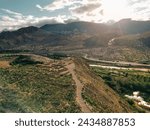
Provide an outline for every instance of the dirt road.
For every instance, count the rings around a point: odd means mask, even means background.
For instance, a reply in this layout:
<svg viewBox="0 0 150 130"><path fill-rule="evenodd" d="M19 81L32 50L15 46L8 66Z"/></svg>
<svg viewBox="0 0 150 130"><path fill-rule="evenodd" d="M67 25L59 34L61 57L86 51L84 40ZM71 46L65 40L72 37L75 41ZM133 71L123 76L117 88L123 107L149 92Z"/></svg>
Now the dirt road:
<svg viewBox="0 0 150 130"><path fill-rule="evenodd" d="M145 64L133 62L119 61L111 61L101 60L94 58L88 57L87 53L83 58L90 61L102 63L110 64L117 65L123 65L128 66L132 67L130 66L135 67L141 67L144 68L142 67L149 68L150 66L150 64Z"/></svg>
<svg viewBox="0 0 150 130"><path fill-rule="evenodd" d="M106 66L100 65L90 64L89 66L93 67L97 67L111 69L124 70L133 70L138 71L149 72L150 70L150 69L142 68L128 68L122 67L110 66Z"/></svg>

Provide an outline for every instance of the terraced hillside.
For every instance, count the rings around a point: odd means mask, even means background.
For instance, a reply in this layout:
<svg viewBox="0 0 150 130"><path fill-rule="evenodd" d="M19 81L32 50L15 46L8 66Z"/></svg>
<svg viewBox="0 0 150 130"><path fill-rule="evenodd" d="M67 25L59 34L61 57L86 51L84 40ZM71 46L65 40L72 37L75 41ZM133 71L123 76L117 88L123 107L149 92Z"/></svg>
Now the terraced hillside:
<svg viewBox="0 0 150 130"><path fill-rule="evenodd" d="M67 71L67 70L63 61L50 60L49 58L44 58L40 56L34 56L36 55L28 56L30 55L14 56L9 55L0 58L0 112L80 112L80 108L77 104L75 98L75 94L76 86L75 86L71 76Z"/></svg>
<svg viewBox="0 0 150 130"><path fill-rule="evenodd" d="M88 66L83 59L75 58L70 58L50 59L46 57L30 54L13 54L15 55L7 54L1 54L0 61L1 65L0 66L0 112L68 112L129 112L133 112L132 108L128 102L127 102L111 88L105 84L103 80L94 74Z"/></svg>

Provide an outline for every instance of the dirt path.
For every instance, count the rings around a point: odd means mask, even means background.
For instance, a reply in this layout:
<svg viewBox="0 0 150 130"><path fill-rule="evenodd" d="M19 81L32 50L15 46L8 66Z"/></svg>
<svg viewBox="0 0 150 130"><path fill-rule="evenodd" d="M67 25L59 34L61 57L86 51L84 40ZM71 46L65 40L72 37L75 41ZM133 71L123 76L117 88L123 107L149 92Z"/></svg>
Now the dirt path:
<svg viewBox="0 0 150 130"><path fill-rule="evenodd" d="M9 62L10 61L0 61L0 68L6 68L10 67Z"/></svg>
<svg viewBox="0 0 150 130"><path fill-rule="evenodd" d="M82 112L86 113L90 113L91 111L90 110L84 101L81 94L82 92L83 85L77 77L74 70L75 69L75 65L72 61L71 63L67 63L66 66L66 67L70 73L71 75L72 73L72 77L75 82L77 88L76 91L76 100L79 105L81 108Z"/></svg>

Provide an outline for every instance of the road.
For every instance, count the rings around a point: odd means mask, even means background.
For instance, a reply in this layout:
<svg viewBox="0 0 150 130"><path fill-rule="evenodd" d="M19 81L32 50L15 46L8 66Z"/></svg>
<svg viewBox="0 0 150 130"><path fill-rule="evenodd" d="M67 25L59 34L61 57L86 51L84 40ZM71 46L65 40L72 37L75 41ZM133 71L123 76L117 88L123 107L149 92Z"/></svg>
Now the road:
<svg viewBox="0 0 150 130"><path fill-rule="evenodd" d="M144 67L148 68L146 67L150 68L150 64L142 64L134 62L130 62L120 61L111 61L101 60L93 58L89 58L88 55L85 55L83 58L90 61L103 63L110 64L122 65L129 66L133 66Z"/></svg>
<svg viewBox="0 0 150 130"><path fill-rule="evenodd" d="M111 66L107 66L99 65L91 64L88 66L95 67L106 68L111 69L115 69L122 70L120 69L125 70L133 70L146 72L150 72L150 69L142 68L129 68L121 67Z"/></svg>

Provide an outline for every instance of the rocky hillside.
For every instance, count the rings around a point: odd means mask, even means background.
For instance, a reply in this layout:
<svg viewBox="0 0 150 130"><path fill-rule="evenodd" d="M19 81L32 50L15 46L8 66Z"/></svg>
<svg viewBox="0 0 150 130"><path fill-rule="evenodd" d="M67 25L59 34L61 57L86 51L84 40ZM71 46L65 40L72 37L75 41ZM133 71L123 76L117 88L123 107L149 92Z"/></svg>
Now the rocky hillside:
<svg viewBox="0 0 150 130"><path fill-rule="evenodd" d="M0 33L0 51L9 50L27 50L35 53L42 54L46 54L50 53L54 51L78 55L83 55L87 54L94 57L101 59L110 60L119 60L134 61L141 62L142 59L146 60L146 61L150 59L149 52L148 54L150 45L149 43L150 37L150 33L146 31L150 31L150 21L134 21L129 19L125 19L111 25L91 23L87 22L76 22L65 24L51 24L45 25L39 28L33 27L22 28L18 30L11 32L7 31Z"/></svg>

